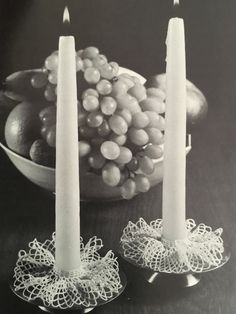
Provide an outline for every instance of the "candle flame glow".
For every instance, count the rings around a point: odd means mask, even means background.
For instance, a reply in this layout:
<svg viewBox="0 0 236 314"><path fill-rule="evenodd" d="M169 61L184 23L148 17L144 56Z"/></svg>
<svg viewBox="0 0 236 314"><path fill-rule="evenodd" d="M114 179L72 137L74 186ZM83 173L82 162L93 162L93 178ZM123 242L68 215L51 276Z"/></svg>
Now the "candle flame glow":
<svg viewBox="0 0 236 314"><path fill-rule="evenodd" d="M63 17L63 23L70 23L70 16L69 11L67 5L64 10Z"/></svg>
<svg viewBox="0 0 236 314"><path fill-rule="evenodd" d="M177 5L181 4L180 3L179 0L174 0L174 6Z"/></svg>

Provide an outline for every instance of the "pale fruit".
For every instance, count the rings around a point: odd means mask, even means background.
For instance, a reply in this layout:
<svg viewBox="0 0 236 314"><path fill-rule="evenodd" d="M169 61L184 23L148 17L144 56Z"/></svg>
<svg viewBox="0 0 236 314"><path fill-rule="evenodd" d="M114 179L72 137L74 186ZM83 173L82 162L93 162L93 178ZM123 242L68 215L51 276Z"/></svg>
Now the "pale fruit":
<svg viewBox="0 0 236 314"><path fill-rule="evenodd" d="M187 124L190 129L192 127L201 121L206 117L208 110L208 106L207 101L204 95L191 81L187 80L186 79L187 97ZM165 93L166 89L166 75L167 74L163 73L162 74L156 75L149 78L146 83L146 87L155 87L160 89L164 91Z"/></svg>

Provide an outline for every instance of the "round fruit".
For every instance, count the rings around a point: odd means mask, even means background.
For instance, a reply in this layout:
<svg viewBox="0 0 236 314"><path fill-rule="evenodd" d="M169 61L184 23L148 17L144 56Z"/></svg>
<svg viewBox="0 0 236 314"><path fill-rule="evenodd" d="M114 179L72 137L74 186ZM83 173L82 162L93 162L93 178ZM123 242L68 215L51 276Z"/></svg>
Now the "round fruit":
<svg viewBox="0 0 236 314"><path fill-rule="evenodd" d="M100 149L102 154L106 159L110 160L114 160L119 157L120 153L120 149L119 145L114 142L110 141L106 141L104 142L103 142Z"/></svg>
<svg viewBox="0 0 236 314"><path fill-rule="evenodd" d="M103 114L107 115L111 115L115 112L117 105L116 100L112 97L110 97L106 96L108 97L103 97L103 99L102 99L100 104L101 108L101 110L103 113Z"/></svg>
<svg viewBox="0 0 236 314"><path fill-rule="evenodd" d="M38 139L34 141L30 149L29 154L33 162L46 166L54 166L55 162L55 150L48 146L44 139Z"/></svg>
<svg viewBox="0 0 236 314"><path fill-rule="evenodd" d="M206 117L208 109L208 105L206 99L204 95L191 81L187 80L186 79L187 99L186 103L187 109L187 124L189 128L190 128L195 125ZM150 77L147 81L145 85L148 87L155 87L162 90L164 93L166 90L166 75L167 74L164 73Z"/></svg>
<svg viewBox="0 0 236 314"><path fill-rule="evenodd" d="M113 162L108 162L103 168L102 173L102 177L104 182L108 185L113 187L118 185L120 181L121 177L121 175L119 167Z"/></svg>
<svg viewBox="0 0 236 314"><path fill-rule="evenodd" d="M86 96L83 100L83 106L86 111L94 111L98 109L99 105L99 101L97 97L92 95L90 95Z"/></svg>
<svg viewBox="0 0 236 314"><path fill-rule="evenodd" d="M151 185L149 180L145 175L141 174L137 174L134 179L135 184L136 182L136 187L137 191L142 192L146 192L150 189Z"/></svg>
<svg viewBox="0 0 236 314"><path fill-rule="evenodd" d="M127 123L121 116L117 115L114 115L109 118L109 124L112 131L118 135L122 135L127 133L128 127Z"/></svg>
<svg viewBox="0 0 236 314"><path fill-rule="evenodd" d="M46 138L47 144L51 147L56 147L56 125L53 125L48 129Z"/></svg>
<svg viewBox="0 0 236 314"><path fill-rule="evenodd" d="M101 169L105 163L106 161L104 157L103 157L99 151L96 150L94 151L89 155L88 162L91 167L95 169Z"/></svg>
<svg viewBox="0 0 236 314"><path fill-rule="evenodd" d="M128 181L127 179L123 185L122 185L120 189L122 197L125 199L130 199L135 195L136 189L136 184L133 179L128 179Z"/></svg>
<svg viewBox="0 0 236 314"><path fill-rule="evenodd" d="M88 142L84 141L79 141L79 156L82 157L83 157L89 154L91 150L91 146Z"/></svg>
<svg viewBox="0 0 236 314"><path fill-rule="evenodd" d="M130 149L126 147L122 146L120 148L120 155L115 160L116 163L121 164L126 164L130 162L132 158L132 153Z"/></svg>
<svg viewBox="0 0 236 314"><path fill-rule="evenodd" d="M100 73L97 69L93 67L90 67L86 69L84 73L84 77L87 82L91 84L95 84L99 82L100 78Z"/></svg>
<svg viewBox="0 0 236 314"><path fill-rule="evenodd" d="M128 132L129 139L130 139L133 144L140 146L142 146L148 143L149 138L147 133L146 131L142 129L130 128Z"/></svg>
<svg viewBox="0 0 236 314"><path fill-rule="evenodd" d="M29 156L29 151L31 146L34 141L40 137L40 121L38 115L40 109L36 104L32 104L28 102L22 102L15 107L10 113L7 119L5 126L5 136L6 142L9 148L21 155L25 156Z"/></svg>

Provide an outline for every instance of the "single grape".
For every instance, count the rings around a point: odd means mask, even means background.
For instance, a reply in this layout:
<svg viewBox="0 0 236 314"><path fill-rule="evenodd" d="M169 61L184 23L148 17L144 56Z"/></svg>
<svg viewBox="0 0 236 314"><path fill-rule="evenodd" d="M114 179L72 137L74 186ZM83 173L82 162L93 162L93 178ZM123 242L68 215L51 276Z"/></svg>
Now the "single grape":
<svg viewBox="0 0 236 314"><path fill-rule="evenodd" d="M96 150L94 151L90 154L88 158L88 162L91 167L95 169L101 169L104 165L106 161L104 157L103 157L99 151Z"/></svg>
<svg viewBox="0 0 236 314"><path fill-rule="evenodd" d="M131 161L127 164L127 168L131 171L134 172L138 170L139 166L139 162L137 158L136 157L132 157Z"/></svg>
<svg viewBox="0 0 236 314"><path fill-rule="evenodd" d="M125 199L129 199L133 198L136 192L136 184L133 179L130 178L126 180L124 184L120 187L121 196Z"/></svg>
<svg viewBox="0 0 236 314"><path fill-rule="evenodd" d="M127 86L127 88L128 90L134 86L134 83L130 75L126 75L126 73L122 73L124 74L120 74L118 77L118 79L123 81Z"/></svg>
<svg viewBox="0 0 236 314"><path fill-rule="evenodd" d="M100 148L102 155L107 159L111 160L115 160L120 154L120 149L119 145L114 142L110 141L107 141L103 142Z"/></svg>
<svg viewBox="0 0 236 314"><path fill-rule="evenodd" d="M83 49L81 49L77 51L76 56L81 57L82 57L83 51Z"/></svg>
<svg viewBox="0 0 236 314"><path fill-rule="evenodd" d="M53 71L57 71L58 67L58 56L57 54L53 54L49 56L48 56L45 61L45 67L49 70Z"/></svg>
<svg viewBox="0 0 236 314"><path fill-rule="evenodd" d="M109 118L109 124L112 131L118 135L126 134L127 130L128 130L128 126L126 121L120 116L114 114L114 115Z"/></svg>
<svg viewBox="0 0 236 314"><path fill-rule="evenodd" d="M142 192L146 192L150 189L151 185L149 180L145 175L141 174L137 174L134 179L135 184L136 182L136 187L137 191Z"/></svg>
<svg viewBox="0 0 236 314"><path fill-rule="evenodd" d="M48 84L46 87L45 92L44 90L44 95L47 101L51 102L56 101L56 99L55 88L51 85Z"/></svg>
<svg viewBox="0 0 236 314"><path fill-rule="evenodd" d="M116 143L120 146L124 145L125 144L127 140L127 136L123 134L122 135L118 135L114 133L112 133L110 137L110 140Z"/></svg>
<svg viewBox="0 0 236 314"><path fill-rule="evenodd" d="M149 122L150 121L148 116L147 116L145 112L138 112L134 114L132 118L132 124L135 128L140 129L144 128L148 126Z"/></svg>
<svg viewBox="0 0 236 314"><path fill-rule="evenodd" d="M96 68L92 67L88 67L84 72L84 77L87 82L91 84L95 84L99 82L100 78L100 73Z"/></svg>
<svg viewBox="0 0 236 314"><path fill-rule="evenodd" d="M105 64L107 63L107 58L103 55L100 54L94 58L93 61L92 60L94 66L99 69Z"/></svg>
<svg viewBox="0 0 236 314"><path fill-rule="evenodd" d="M33 75L31 79L31 85L35 88L40 88L44 87L47 83L48 81L47 74L45 73L38 73L34 75Z"/></svg>
<svg viewBox="0 0 236 314"><path fill-rule="evenodd" d="M137 112L141 112L141 109L138 102L136 98L128 94L124 94L116 97L117 102L118 104L118 108L121 109L126 109L130 111L132 115L136 113Z"/></svg>
<svg viewBox="0 0 236 314"><path fill-rule="evenodd" d="M148 127L150 127L159 128L160 124L160 118L161 116L155 112L151 111L145 111L145 113L148 117L149 118L149 122Z"/></svg>
<svg viewBox="0 0 236 314"><path fill-rule="evenodd" d="M104 79L102 80L101 81L97 83L96 88L100 95L107 95L111 93L112 89L112 84L107 80Z"/></svg>
<svg viewBox="0 0 236 314"><path fill-rule="evenodd" d="M76 56L76 71L79 71L83 69L83 60L78 56Z"/></svg>
<svg viewBox="0 0 236 314"><path fill-rule="evenodd" d="M106 96L108 97L103 97L100 103L101 111L104 113L102 114L108 115L112 115L115 111L117 107L117 103L115 99L112 97Z"/></svg>
<svg viewBox="0 0 236 314"><path fill-rule="evenodd" d="M97 110L99 106L99 101L97 97L95 96L90 95L86 96L83 100L83 106L86 111L91 111L89 112Z"/></svg>
<svg viewBox="0 0 236 314"><path fill-rule="evenodd" d="M51 71L53 72L49 73L48 78L48 80L51 84L56 85L57 83L57 72L55 71Z"/></svg>
<svg viewBox="0 0 236 314"><path fill-rule="evenodd" d="M89 59L84 59L83 61L83 65L82 70L84 71L88 68L92 67L93 65L92 61Z"/></svg>
<svg viewBox="0 0 236 314"><path fill-rule="evenodd" d="M160 113L164 113L165 111L165 103L157 98L151 97L149 97L140 102L140 105L143 111L153 111L159 114Z"/></svg>
<svg viewBox="0 0 236 314"><path fill-rule="evenodd" d="M120 116L127 122L128 126L130 126L132 122L132 116L129 110L125 108L123 109L121 109L116 112L116 114Z"/></svg>
<svg viewBox="0 0 236 314"><path fill-rule="evenodd" d="M94 96L98 98L99 96L99 95L96 89L90 88L86 89L82 94L82 99L86 98L88 96Z"/></svg>
<svg viewBox="0 0 236 314"><path fill-rule="evenodd" d="M119 66L117 62L111 62L108 64L112 67L112 71L113 77L117 75L119 71Z"/></svg>
<svg viewBox="0 0 236 314"><path fill-rule="evenodd" d="M88 47L84 49L82 53L82 56L85 60L86 58L90 59L93 59L98 56L99 52L98 48L94 47Z"/></svg>
<svg viewBox="0 0 236 314"><path fill-rule="evenodd" d="M115 162L119 164L126 164L130 162L132 158L132 153L130 149L126 147L122 146L120 148L120 153L119 157L115 159Z"/></svg>
<svg viewBox="0 0 236 314"><path fill-rule="evenodd" d="M128 89L127 85L121 80L117 80L119 81L114 82L112 88L112 96L116 97L122 95L126 94Z"/></svg>
<svg viewBox="0 0 236 314"><path fill-rule="evenodd" d="M46 138L47 144L51 147L56 147L56 125L52 125L48 130Z"/></svg>
<svg viewBox="0 0 236 314"><path fill-rule="evenodd" d="M87 122L87 112L85 110L81 109L78 111L78 126L80 127L86 124Z"/></svg>
<svg viewBox="0 0 236 314"><path fill-rule="evenodd" d="M151 87L153 88L149 88L146 90L148 98L149 97L156 97L160 99L162 101L164 101L166 97L166 96L163 90L160 90L162 89Z"/></svg>
<svg viewBox="0 0 236 314"><path fill-rule="evenodd" d="M130 128L128 132L128 136L132 143L133 143L139 146L142 146L148 143L149 139L148 135L146 131L142 129Z"/></svg>
<svg viewBox="0 0 236 314"><path fill-rule="evenodd" d="M89 154L91 150L91 146L88 142L84 141L79 141L79 156L82 157L83 157Z"/></svg>
<svg viewBox="0 0 236 314"><path fill-rule="evenodd" d="M106 63L105 64L99 67L100 73L101 73L101 77L105 79L110 80L114 77L113 72L113 68L110 64Z"/></svg>
<svg viewBox="0 0 236 314"><path fill-rule="evenodd" d="M136 84L128 90L128 93L132 96L136 98L139 102L145 99L147 95L146 92L146 88L141 84Z"/></svg>
<svg viewBox="0 0 236 314"><path fill-rule="evenodd" d="M40 111L39 116L40 119L44 125L49 126L50 126L56 123L56 106L52 105L47 107L46 107Z"/></svg>
<svg viewBox="0 0 236 314"><path fill-rule="evenodd" d="M145 174L149 175L152 174L155 168L154 164L152 159L146 156L143 156L139 158L139 167L141 171Z"/></svg>
<svg viewBox="0 0 236 314"><path fill-rule="evenodd" d="M145 147L144 152L144 154L150 158L154 159L158 159L158 158L162 157L163 153L163 150L161 146L154 144L153 145L149 145Z"/></svg>
<svg viewBox="0 0 236 314"><path fill-rule="evenodd" d="M79 130L80 135L82 138L89 139L93 138L96 134L96 130L97 129L93 128L88 127L90 126L84 125L80 127Z"/></svg>
<svg viewBox="0 0 236 314"><path fill-rule="evenodd" d="M164 140L164 137L162 133L159 129L153 128L146 128L145 130L147 133L149 137L149 142L153 144L162 144Z"/></svg>
<svg viewBox="0 0 236 314"><path fill-rule="evenodd" d="M90 113L89 113L87 117L87 122L89 126L93 128L98 127L102 124L103 120L103 115L99 112L94 111Z"/></svg>
<svg viewBox="0 0 236 314"><path fill-rule="evenodd" d="M104 182L108 185L114 187L118 185L120 181L121 177L121 175L119 167L113 162L109 162L103 167L102 172L102 177Z"/></svg>
<svg viewBox="0 0 236 314"><path fill-rule="evenodd" d="M41 128L40 132L42 137L42 138L46 140L47 134L50 127L51 126L43 125Z"/></svg>
<svg viewBox="0 0 236 314"><path fill-rule="evenodd" d="M104 137L110 134L111 130L109 126L109 123L105 120L103 120L102 124L97 128L97 132L100 136Z"/></svg>

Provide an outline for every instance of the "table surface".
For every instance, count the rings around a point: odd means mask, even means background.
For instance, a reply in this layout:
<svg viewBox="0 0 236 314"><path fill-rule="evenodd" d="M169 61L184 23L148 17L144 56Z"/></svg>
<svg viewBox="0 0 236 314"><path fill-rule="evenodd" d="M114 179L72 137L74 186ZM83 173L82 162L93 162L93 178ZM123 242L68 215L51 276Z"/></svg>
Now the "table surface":
<svg viewBox="0 0 236 314"><path fill-rule="evenodd" d="M231 259L223 268L203 275L199 285L188 289L166 290L163 286L159 287L147 284L139 273L122 261L122 265L128 277L128 284L124 293L113 302L95 310L99 314L123 313L148 314L156 313L169 314L222 314L231 314L236 313L235 293L236 289L236 272L235 268L236 240L235 224L236 220L236 122L236 4L234 0L222 1L189 0L183 2L183 14L185 18L186 32L187 68L188 78L199 86L205 94L209 103L209 115L200 127L192 131L193 148L187 159L187 216L214 228L223 227L225 240L231 250ZM92 45L98 46L111 59L116 60L122 65L135 70L145 76L165 71L165 38L168 19L171 14L171 1L155 0L104 0L90 1L67 1L71 10L74 34L78 37L80 48ZM28 243L35 237L42 241L50 237L54 229L54 198L29 182L17 171L1 150L0 152L0 305L0 313L6 314L29 313L40 313L37 309L15 298L9 289L7 281L12 274L18 250L26 248ZM48 1L6 1L0 0L0 68L1 78L16 70L39 67L47 55L56 48L61 22L60 17L65 1L54 0ZM158 185L145 194L140 195L129 201L81 203L81 224L82 234L85 240L94 235L102 238L106 249L117 250L122 230L129 220L136 221L142 216L148 222L161 216L161 196L162 186Z"/></svg>

